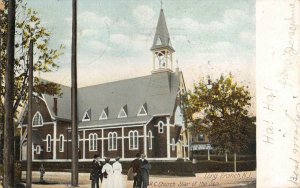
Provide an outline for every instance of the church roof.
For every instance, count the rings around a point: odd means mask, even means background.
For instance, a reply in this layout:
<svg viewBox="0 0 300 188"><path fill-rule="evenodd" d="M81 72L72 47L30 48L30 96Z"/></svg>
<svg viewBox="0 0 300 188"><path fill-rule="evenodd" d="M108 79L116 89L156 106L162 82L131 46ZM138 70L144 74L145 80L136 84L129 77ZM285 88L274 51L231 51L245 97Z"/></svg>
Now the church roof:
<svg viewBox="0 0 300 188"><path fill-rule="evenodd" d="M118 124L137 122L148 122L153 116L168 115L173 115L173 113L175 106L177 94L180 82L180 74L165 71L165 72L154 73L150 75L141 77L123 80L91 86L80 88L78 90L78 110L79 126L99 125ZM70 119L71 98L70 91L70 87L63 86L62 90L63 94L62 98L58 98L58 113L57 118ZM49 108L51 112L53 108L53 96L45 95L46 102ZM145 104L147 105L147 114L139 116L138 113ZM120 112L126 105L126 113L127 117L117 118ZM90 121L81 121L86 111L89 111ZM107 119L99 120L101 114L105 109L107 114Z"/></svg>
<svg viewBox="0 0 300 188"><path fill-rule="evenodd" d="M61 85L60 84L62 96L55 96L57 99L57 115L55 115L54 110L54 104L53 100L54 96L49 95L45 94L43 96L48 107L51 117L65 119L71 119L71 105L70 107L71 101L71 88L67 86Z"/></svg>
<svg viewBox="0 0 300 188"><path fill-rule="evenodd" d="M170 38L166 22L164 14L163 9L161 9L156 29L156 31L151 49L152 50L164 48L168 48L173 51L174 51L173 47L172 47Z"/></svg>

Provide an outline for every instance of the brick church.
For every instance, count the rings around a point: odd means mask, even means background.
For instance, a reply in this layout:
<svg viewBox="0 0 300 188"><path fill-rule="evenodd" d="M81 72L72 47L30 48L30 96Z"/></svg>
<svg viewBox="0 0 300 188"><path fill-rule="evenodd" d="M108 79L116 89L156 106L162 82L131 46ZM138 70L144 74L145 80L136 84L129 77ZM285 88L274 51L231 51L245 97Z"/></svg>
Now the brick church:
<svg viewBox="0 0 300 188"><path fill-rule="evenodd" d="M173 54L175 51L172 46L163 10L161 8L151 51L153 54L153 69L150 75L80 88L78 88L78 140L79 146L78 151L79 161L87 161L92 159L95 154L99 154L102 158L109 157L114 158L118 156L124 161L133 159L137 152L145 153L149 160L174 161L179 158L184 159L188 159L189 152L188 134L182 113L181 102L181 94L186 91L182 72L177 68L173 68ZM65 161L71 159L71 87L61 85L62 96L52 96L44 94L34 96L33 105L33 148L32 152L34 161ZM27 109L24 108L19 122L20 140L20 152L21 160L26 160L27 146Z"/></svg>

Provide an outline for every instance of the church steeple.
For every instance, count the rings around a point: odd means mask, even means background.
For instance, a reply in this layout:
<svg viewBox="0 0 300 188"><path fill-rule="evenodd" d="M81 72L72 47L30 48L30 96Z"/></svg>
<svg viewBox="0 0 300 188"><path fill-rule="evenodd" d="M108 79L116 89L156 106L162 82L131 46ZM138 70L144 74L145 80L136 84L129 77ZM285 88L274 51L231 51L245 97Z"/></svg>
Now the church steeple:
<svg viewBox="0 0 300 188"><path fill-rule="evenodd" d="M172 71L173 67L173 57L172 53L175 52L175 51L172 46L165 18L164 14L163 9L161 9L158 21L154 38L152 48L151 46L151 50L153 53L153 70L154 72L159 71L163 71L165 70Z"/></svg>

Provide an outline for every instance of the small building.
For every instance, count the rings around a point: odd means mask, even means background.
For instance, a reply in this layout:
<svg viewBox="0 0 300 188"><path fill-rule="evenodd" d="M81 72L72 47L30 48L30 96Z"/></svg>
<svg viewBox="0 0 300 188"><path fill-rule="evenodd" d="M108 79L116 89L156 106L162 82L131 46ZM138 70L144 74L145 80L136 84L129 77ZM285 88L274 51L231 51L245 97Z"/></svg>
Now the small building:
<svg viewBox="0 0 300 188"><path fill-rule="evenodd" d="M150 75L80 88L78 88L78 129L79 133L78 138L78 151L79 161L91 160L95 154L99 154L102 158L107 157L114 158L118 156L124 161L133 159L137 152L146 153L148 160L165 160L174 161L179 158L188 159L189 150L188 135L182 113L181 96L186 90L182 72L178 68L174 69L173 64L173 54L175 51L172 46L163 10L161 8L151 51L153 54L153 68ZM52 96L44 94L34 96L33 105L33 161L65 161L71 158L71 87L61 85L62 95L58 96ZM28 117L26 105L19 120L21 160L26 160L27 146L27 133Z"/></svg>
<svg viewBox="0 0 300 188"><path fill-rule="evenodd" d="M193 157L194 154L199 155L208 155L208 152L211 153L213 152L213 149L211 145L207 136L208 135L206 135L202 133L196 133L198 134L191 135L189 136L190 140L190 152L191 152L190 156Z"/></svg>

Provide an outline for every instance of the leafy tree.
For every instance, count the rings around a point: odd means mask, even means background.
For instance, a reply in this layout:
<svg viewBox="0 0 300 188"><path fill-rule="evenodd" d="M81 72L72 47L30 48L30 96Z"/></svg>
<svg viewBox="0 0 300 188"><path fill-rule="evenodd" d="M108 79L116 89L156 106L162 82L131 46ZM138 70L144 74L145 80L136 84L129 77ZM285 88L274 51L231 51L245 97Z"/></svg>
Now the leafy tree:
<svg viewBox="0 0 300 188"><path fill-rule="evenodd" d="M57 65L56 61L62 54L63 47L62 45L55 49L49 48L49 43L51 39L51 33L46 28L42 26L41 21L36 11L27 7L23 0L17 0L16 19L16 29L15 52L15 90L14 95L15 97L13 110L16 112L19 106L26 100L28 91L27 92L28 80L28 53L30 40L34 40L34 69L35 75L42 73L51 72L57 70L59 66ZM6 58L7 32L7 12L8 2L4 0L4 10L0 11L0 20L1 18L0 27L0 34L1 38L0 45L0 64L1 68L0 77L1 75L0 93L1 99L3 99L5 91L3 86L4 84L4 75ZM52 83L44 82L35 76L34 80L35 92L40 93L56 94L60 93L60 89L58 85ZM3 100L0 100L1 104Z"/></svg>
<svg viewBox="0 0 300 188"><path fill-rule="evenodd" d="M212 82L210 87L202 81L199 81L194 87L192 91L188 91L184 98L185 104L185 120L191 125L190 130L195 133L200 132L205 133L208 137L214 149L221 153L238 153L246 150L251 139L251 133L253 129L255 118L250 116L248 110L251 104L250 102L251 98L249 91L245 86L241 86L233 81L233 77L230 73L227 77L221 76L216 81Z"/></svg>

